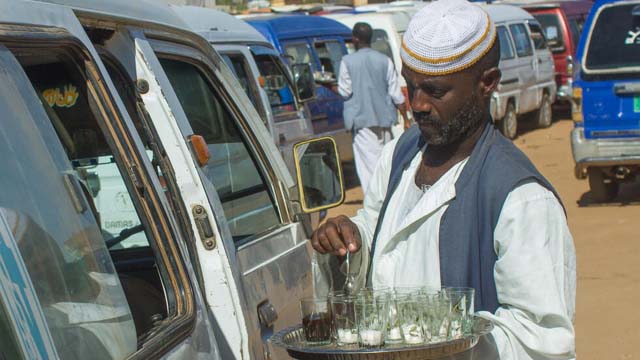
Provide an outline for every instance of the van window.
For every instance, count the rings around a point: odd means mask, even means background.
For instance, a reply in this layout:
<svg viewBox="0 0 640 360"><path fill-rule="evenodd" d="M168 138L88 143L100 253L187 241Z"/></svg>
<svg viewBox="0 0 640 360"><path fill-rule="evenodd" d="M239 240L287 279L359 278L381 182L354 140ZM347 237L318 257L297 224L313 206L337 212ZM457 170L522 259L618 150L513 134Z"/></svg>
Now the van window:
<svg viewBox="0 0 640 360"><path fill-rule="evenodd" d="M565 47L564 38L564 29L561 25L559 16L556 14L536 14L534 16L541 26L543 30L551 51L556 53L564 51L562 47Z"/></svg>
<svg viewBox="0 0 640 360"><path fill-rule="evenodd" d="M255 61L261 75L266 79L264 89L267 93L274 118L276 122L290 119L290 117L285 115L297 111L294 93L282 66L280 66L281 62L274 55L254 55Z"/></svg>
<svg viewBox="0 0 640 360"><path fill-rule="evenodd" d="M530 38L524 25L519 23L520 24L515 24L509 25L510 30L515 43L516 51L518 57L524 57L533 55L533 50L531 45Z"/></svg>
<svg viewBox="0 0 640 360"><path fill-rule="evenodd" d="M257 166L231 114L203 73L197 66L183 61L170 59L159 59L172 85L195 134L203 136L209 146L211 158L203 170L207 178L215 187L221 202L234 241L240 241L279 225L279 219L264 178Z"/></svg>
<svg viewBox="0 0 640 360"><path fill-rule="evenodd" d="M543 34L540 25L531 22L528 24L531 35L532 41L533 39L535 49L539 50L540 49L546 49L547 47L544 35Z"/></svg>
<svg viewBox="0 0 640 360"><path fill-rule="evenodd" d="M87 187L81 174L72 168L68 156L72 154L82 159L95 158L105 151L106 142L100 142L93 114L89 106L90 95L76 62L67 53L30 50L19 59L34 89L43 96L38 104L36 94L20 94L29 107L15 112L18 121L4 120L0 130L0 168L12 170L0 172L0 208L9 224L35 289L58 353L62 359L85 359L89 353L96 359L121 359L137 350L136 330L129 305L108 251L98 221L99 217L87 194Z"/></svg>
<svg viewBox="0 0 640 360"><path fill-rule="evenodd" d="M338 41L325 41L323 42L318 42L314 44L315 49L321 65L325 72L329 72L333 73L337 77L339 73L339 68L342 58L344 54L342 44Z"/></svg>
<svg viewBox="0 0 640 360"><path fill-rule="evenodd" d="M15 332L8 316L4 302L0 298L0 334L3 334L0 337L0 360L9 360L13 359L20 360L24 359L22 352L17 340Z"/></svg>
<svg viewBox="0 0 640 360"><path fill-rule="evenodd" d="M311 64L312 68L316 69L317 67L313 59L309 46L305 43L300 43L296 44L288 44L284 45L285 53L286 55L292 57L292 64Z"/></svg>
<svg viewBox="0 0 640 360"><path fill-rule="evenodd" d="M372 40L371 47L376 50L386 55L393 61L393 56L387 33L381 29L373 29Z"/></svg>
<svg viewBox="0 0 640 360"><path fill-rule="evenodd" d="M238 80L242 88L256 108L259 109L259 104L256 100L255 93L251 85L253 80L252 76L243 55L239 54L223 54L222 56L224 60L232 71ZM267 123L266 120L263 116L263 122Z"/></svg>
<svg viewBox="0 0 640 360"><path fill-rule="evenodd" d="M499 41L500 49L500 59L503 60L511 59L515 58L515 53L513 47L508 30L503 26L497 26L497 32Z"/></svg>
<svg viewBox="0 0 640 360"><path fill-rule="evenodd" d="M586 68L592 70L601 70L640 66L640 18L632 16L632 11L639 5L634 3L629 4L625 3L616 3L618 4L603 8L596 18L593 22L593 29L585 52L586 56Z"/></svg>

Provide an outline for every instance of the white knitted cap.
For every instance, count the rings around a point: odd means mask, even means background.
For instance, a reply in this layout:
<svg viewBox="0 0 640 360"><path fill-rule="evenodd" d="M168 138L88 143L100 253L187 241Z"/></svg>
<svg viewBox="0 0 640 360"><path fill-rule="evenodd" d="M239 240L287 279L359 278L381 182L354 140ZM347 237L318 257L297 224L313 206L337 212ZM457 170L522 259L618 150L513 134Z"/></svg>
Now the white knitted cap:
<svg viewBox="0 0 640 360"><path fill-rule="evenodd" d="M419 73L430 75L444 75L458 72L471 66L483 57L494 44L496 37L496 29L488 13L479 6L464 0L439 0L428 4L413 16L403 37L402 46L400 53L404 65Z"/></svg>

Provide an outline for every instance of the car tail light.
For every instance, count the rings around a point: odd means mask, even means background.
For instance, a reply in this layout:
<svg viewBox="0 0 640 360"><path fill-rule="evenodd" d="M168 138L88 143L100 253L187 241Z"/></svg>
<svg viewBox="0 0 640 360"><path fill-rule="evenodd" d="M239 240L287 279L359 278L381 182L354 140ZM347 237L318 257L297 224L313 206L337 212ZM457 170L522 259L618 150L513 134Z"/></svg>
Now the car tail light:
<svg viewBox="0 0 640 360"><path fill-rule="evenodd" d="M572 107L572 118L575 123L583 123L582 102L582 88L574 86L572 92L571 109Z"/></svg>

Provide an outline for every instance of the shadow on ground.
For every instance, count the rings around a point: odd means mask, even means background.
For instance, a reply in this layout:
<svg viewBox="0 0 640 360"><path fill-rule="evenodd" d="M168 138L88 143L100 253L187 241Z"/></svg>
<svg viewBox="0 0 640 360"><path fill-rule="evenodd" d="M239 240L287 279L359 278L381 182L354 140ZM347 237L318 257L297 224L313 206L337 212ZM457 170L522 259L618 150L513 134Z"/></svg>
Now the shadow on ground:
<svg viewBox="0 0 640 360"><path fill-rule="evenodd" d="M590 191L583 193L577 203L579 207L592 207L615 206L636 206L640 205L640 181L636 180L635 181L621 184L618 194L612 201L606 202L597 202L593 200Z"/></svg>

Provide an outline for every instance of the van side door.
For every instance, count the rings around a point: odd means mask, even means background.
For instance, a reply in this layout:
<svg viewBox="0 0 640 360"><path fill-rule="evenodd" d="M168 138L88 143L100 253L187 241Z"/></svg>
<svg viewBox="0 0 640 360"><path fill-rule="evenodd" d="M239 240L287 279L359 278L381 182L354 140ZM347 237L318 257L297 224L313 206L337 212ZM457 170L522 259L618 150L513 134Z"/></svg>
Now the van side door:
<svg viewBox="0 0 640 360"><path fill-rule="evenodd" d="M538 92L538 106L543 94L541 93L546 92L552 101L555 99L556 87L554 75L554 63L552 55L547 46L547 43L541 27L536 21L529 21L528 24L529 29L534 45L535 56L537 63L536 81Z"/></svg>
<svg viewBox="0 0 640 360"><path fill-rule="evenodd" d="M520 99L516 105L518 113L525 113L535 109L538 101L537 96L536 82L537 60L534 56L534 52L529 33L524 23L520 22L516 22L508 25L516 49L520 91Z"/></svg>

